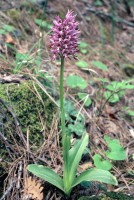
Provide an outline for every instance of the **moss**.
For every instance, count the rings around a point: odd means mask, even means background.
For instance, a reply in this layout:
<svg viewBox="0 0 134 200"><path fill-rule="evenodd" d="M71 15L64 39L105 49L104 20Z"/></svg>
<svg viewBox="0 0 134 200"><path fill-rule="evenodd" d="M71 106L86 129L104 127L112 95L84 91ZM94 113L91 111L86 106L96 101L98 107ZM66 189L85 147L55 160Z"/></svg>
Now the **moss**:
<svg viewBox="0 0 134 200"><path fill-rule="evenodd" d="M44 139L42 134L41 133L42 127L43 129L42 123L43 125L45 124L47 128L50 128L52 119L53 117L53 112L56 112L56 108L55 106L41 89L36 85L36 88L39 94L43 101L43 104L42 102L38 97L34 88L33 85L32 81L28 81L21 84L3 84L5 85L0 84L0 98L2 98L14 112L16 114L18 121L19 121L23 132L25 136L27 132L28 129L29 133L29 138L30 144L38 147L43 141ZM9 133L13 132L15 131L13 131L15 127L13 123L13 119L7 115L4 124L4 131L7 137L9 138ZM2 112L7 112L4 107Z"/></svg>
<svg viewBox="0 0 134 200"><path fill-rule="evenodd" d="M7 11L8 16L13 20L18 20L20 17L20 12L16 9L11 9Z"/></svg>
<svg viewBox="0 0 134 200"><path fill-rule="evenodd" d="M103 195L93 197L85 196L79 198L78 200L132 200L132 197L129 196L119 192L119 193L112 192L108 192L105 194L101 194Z"/></svg>

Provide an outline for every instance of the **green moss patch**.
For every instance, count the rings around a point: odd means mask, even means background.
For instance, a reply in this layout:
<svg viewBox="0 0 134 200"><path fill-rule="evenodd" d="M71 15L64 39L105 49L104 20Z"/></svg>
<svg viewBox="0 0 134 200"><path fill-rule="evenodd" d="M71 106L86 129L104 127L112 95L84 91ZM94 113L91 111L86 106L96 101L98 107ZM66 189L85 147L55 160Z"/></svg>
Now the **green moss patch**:
<svg viewBox="0 0 134 200"><path fill-rule="evenodd" d="M21 126L24 136L26 136L28 131L29 135L29 139L30 145L34 145L35 148L40 146L40 145L44 140L42 132L43 132L43 127L50 128L53 116L53 115L56 111L56 107L55 106L42 90L34 83L35 87L33 86L33 82L31 81L25 82L21 84L0 84L0 98L2 98L12 110L15 114ZM1 106L3 115L1 121L3 128L4 133L7 138L10 139L10 134L14 134L14 138L15 136L15 125L13 119L3 105L0 105Z"/></svg>

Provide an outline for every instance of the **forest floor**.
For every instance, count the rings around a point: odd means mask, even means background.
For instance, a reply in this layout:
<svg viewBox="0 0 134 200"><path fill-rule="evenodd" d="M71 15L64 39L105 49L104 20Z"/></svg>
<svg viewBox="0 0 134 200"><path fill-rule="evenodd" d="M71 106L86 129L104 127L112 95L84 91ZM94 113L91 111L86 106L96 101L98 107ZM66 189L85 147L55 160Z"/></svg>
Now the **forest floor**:
<svg viewBox="0 0 134 200"><path fill-rule="evenodd" d="M76 17L79 22L79 27L81 31L80 46L80 51L78 56L78 60L67 60L65 64L65 95L67 100L72 103L68 105L67 110L72 127L70 129L75 137L72 140L78 139L82 134L79 129L85 130L89 133L90 137L87 153L83 157L78 172L79 173L91 167L103 164L101 159L110 161L112 165L111 173L117 177L118 182L118 186L104 186L107 191L120 192L134 197L134 7L128 12L123 4L116 4L116 17L115 22L108 13L112 13L111 5L105 1L95 1L100 3L98 4L91 0L87 1L83 0L82 1L68 0L64 1L56 0L48 1L47 8L44 4L27 1L6 1L1 1L0 10L0 80L1 84L8 84L12 83L17 84L21 83L28 79L34 80L37 84L45 78L53 83L54 87L50 93L49 88L41 87L50 98L57 106L57 102L59 79L59 61L52 62L50 57L49 40L50 29L54 18L57 15L63 18L68 9L73 10L77 15ZM40 146L38 151L33 153L29 152L33 161L43 162L44 157L43 154L47 155L48 160L43 163L51 167L61 175L63 160L62 162L61 149L59 143L59 133L57 116L54 116L51 129L49 132L47 143ZM25 193L26 187L25 181L26 173L26 168L19 177L19 168L28 164L29 157L25 156L23 158L24 164L20 158L13 158L13 164L8 162L8 167L0 178L0 183L3 184L3 178L5 182L6 200L10 196L14 199L22 199L21 195ZM110 151L116 155L107 157L108 144L105 136L109 136L111 141L115 139L117 143L121 145L121 148L112 147ZM63 199L52 186L46 190L46 195L45 199ZM42 193L40 186L45 183L36 182L36 180L29 178L29 184L33 184L38 192L38 200L41 200ZM12 177L15 173L20 179L21 190L15 191ZM87 194L95 195L101 193L102 189L100 190L93 185L92 189L78 195L81 196ZM70 78L70 75L76 75L81 79L73 82ZM102 156L97 160L95 160L94 154ZM69 109L73 112L77 110L76 114L71 116ZM81 81L85 81L86 86L84 87ZM84 126L80 121L84 119ZM73 125L79 122L75 128ZM26 148L22 147L23 151ZM0 162L3 162L1 157Z"/></svg>

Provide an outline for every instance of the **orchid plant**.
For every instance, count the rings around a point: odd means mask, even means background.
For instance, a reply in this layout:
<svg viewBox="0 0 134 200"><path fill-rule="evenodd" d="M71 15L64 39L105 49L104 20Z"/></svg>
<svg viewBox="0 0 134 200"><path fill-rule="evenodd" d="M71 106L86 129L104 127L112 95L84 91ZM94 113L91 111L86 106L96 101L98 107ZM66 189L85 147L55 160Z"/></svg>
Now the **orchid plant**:
<svg viewBox="0 0 134 200"><path fill-rule="evenodd" d="M55 60L59 56L61 60L60 73L60 107L61 119L62 139L63 161L64 161L63 178L62 178L51 169L45 166L34 164L28 165L28 170L38 177L52 184L61 190L69 197L73 187L74 187L84 181L98 181L109 184L117 185L117 181L115 177L111 173L107 171L95 168L89 169L83 172L77 177L77 169L83 153L85 149L88 144L89 137L88 133L84 133L82 137L79 142L75 143L73 147L71 147L71 140L70 136L66 131L65 122L64 99L64 89L63 85L64 81L64 62L65 58L69 58L71 57L76 58L76 54L78 51L78 43L80 32L78 28L78 22L75 21L75 16L72 11L68 11L64 20L57 16L53 22L54 25L52 29L52 34L50 37L50 43L52 60Z"/></svg>

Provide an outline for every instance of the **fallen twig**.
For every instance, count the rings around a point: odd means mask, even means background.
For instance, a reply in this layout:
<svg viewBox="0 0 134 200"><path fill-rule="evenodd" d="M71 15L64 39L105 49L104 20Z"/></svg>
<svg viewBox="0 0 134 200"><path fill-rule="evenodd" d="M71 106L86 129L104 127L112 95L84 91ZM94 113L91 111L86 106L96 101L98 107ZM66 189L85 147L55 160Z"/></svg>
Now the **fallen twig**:
<svg viewBox="0 0 134 200"><path fill-rule="evenodd" d="M16 116L12 110L11 111L11 107L10 109L9 107L4 100L0 98L0 103L1 103L5 106L8 111L12 116L14 119L17 131L20 137L20 140L21 138L26 148L26 141L22 132L19 121L18 121Z"/></svg>
<svg viewBox="0 0 134 200"><path fill-rule="evenodd" d="M17 155L16 151L14 149L9 143L7 140L7 138L5 138L3 134L0 132L0 137L2 141L3 141L6 146L7 147L8 147L12 150L15 155Z"/></svg>
<svg viewBox="0 0 134 200"><path fill-rule="evenodd" d="M15 178L11 183L10 185L4 193L2 197L1 196L0 200L6 199L5 198L10 192L14 186L16 182Z"/></svg>

